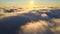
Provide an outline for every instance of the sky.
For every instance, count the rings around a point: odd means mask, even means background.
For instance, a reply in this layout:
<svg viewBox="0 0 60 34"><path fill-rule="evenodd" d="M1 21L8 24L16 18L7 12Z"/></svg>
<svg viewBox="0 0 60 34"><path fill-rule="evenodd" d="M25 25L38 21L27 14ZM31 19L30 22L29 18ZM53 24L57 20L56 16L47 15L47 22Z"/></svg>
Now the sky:
<svg viewBox="0 0 60 34"><path fill-rule="evenodd" d="M28 3L30 0L0 0L0 3ZM35 3L60 3L60 0L33 0L31 1L35 1Z"/></svg>
<svg viewBox="0 0 60 34"><path fill-rule="evenodd" d="M30 1L34 1L35 4L53 4L58 5L56 4L60 5L60 0L0 0L0 5L1 5L5 4L3 5L9 4L13 4L11 5L16 4L29 4Z"/></svg>

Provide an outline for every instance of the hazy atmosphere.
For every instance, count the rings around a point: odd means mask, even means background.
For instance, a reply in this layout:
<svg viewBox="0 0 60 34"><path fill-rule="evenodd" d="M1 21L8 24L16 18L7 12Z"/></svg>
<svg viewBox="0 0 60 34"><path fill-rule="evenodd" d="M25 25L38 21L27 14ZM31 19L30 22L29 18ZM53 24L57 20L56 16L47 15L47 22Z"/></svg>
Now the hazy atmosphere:
<svg viewBox="0 0 60 34"><path fill-rule="evenodd" d="M60 0L0 0L0 34L60 34Z"/></svg>

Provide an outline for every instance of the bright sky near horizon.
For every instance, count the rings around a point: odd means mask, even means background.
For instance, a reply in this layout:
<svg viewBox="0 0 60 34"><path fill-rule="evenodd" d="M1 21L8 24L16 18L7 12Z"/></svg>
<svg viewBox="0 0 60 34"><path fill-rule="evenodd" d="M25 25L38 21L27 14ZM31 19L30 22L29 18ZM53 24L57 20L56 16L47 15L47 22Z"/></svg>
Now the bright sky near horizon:
<svg viewBox="0 0 60 34"><path fill-rule="evenodd" d="M0 3L24 3L24 4L29 2L31 0L0 0ZM37 3L60 3L60 0L34 0L36 4Z"/></svg>
<svg viewBox="0 0 60 34"><path fill-rule="evenodd" d="M43 5L44 6L46 5L48 6L49 5L49 6L52 5L52 6L59 6L60 7L60 0L0 0L0 6L18 6L19 7L19 6L27 6L27 7L30 6L30 7L33 7L33 6L37 5L37 6ZM29 4L29 3L31 3ZM32 5L34 5L32 6Z"/></svg>

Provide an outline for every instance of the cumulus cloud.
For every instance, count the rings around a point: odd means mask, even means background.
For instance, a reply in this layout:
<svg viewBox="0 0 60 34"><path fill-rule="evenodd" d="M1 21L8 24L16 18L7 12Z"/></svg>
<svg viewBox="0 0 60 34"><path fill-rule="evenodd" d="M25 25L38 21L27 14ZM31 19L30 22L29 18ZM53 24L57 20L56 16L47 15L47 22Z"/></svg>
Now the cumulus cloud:
<svg viewBox="0 0 60 34"><path fill-rule="evenodd" d="M20 34L45 34L48 28L48 22L43 20L41 20L37 22L31 22L26 24L22 26L21 27L22 33L20 30Z"/></svg>
<svg viewBox="0 0 60 34"><path fill-rule="evenodd" d="M29 13L24 13L14 16L5 17L1 19L0 20L0 34L54 34L51 28L55 29L53 28L56 27L56 23L52 20L50 20L55 17L50 18L52 17L51 16L51 13L55 13L54 12L50 12L44 13L36 11L36 13L28 12ZM54 16L56 15L52 15L53 17ZM58 16L58 12L57 15L56 16ZM59 14L60 14L60 13L59 12ZM43 15L45 16L42 16ZM55 19L55 21L56 21L56 20Z"/></svg>

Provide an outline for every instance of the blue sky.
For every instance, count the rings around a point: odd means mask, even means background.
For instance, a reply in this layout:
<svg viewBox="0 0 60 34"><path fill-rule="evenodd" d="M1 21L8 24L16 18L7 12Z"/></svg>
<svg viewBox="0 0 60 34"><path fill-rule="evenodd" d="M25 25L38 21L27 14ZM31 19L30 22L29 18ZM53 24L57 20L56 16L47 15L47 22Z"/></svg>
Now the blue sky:
<svg viewBox="0 0 60 34"><path fill-rule="evenodd" d="M30 1L28 0L0 0L0 3L28 3ZM33 0L37 3L60 3L60 0Z"/></svg>
<svg viewBox="0 0 60 34"><path fill-rule="evenodd" d="M17 3L15 2L21 3L25 3L29 1L27 0L0 0L0 3L13 3L11 2Z"/></svg>
<svg viewBox="0 0 60 34"><path fill-rule="evenodd" d="M60 0L39 0L36 2L47 3L60 3Z"/></svg>

